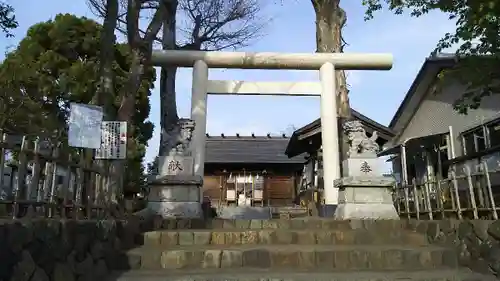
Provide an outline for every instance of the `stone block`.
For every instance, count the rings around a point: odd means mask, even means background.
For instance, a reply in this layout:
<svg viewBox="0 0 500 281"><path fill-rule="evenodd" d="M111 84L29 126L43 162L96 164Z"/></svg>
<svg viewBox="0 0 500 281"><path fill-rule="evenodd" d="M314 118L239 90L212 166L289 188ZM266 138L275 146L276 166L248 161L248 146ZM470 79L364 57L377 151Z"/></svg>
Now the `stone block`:
<svg viewBox="0 0 500 281"><path fill-rule="evenodd" d="M161 267L164 269L180 269L184 267L185 267L186 261L186 255L185 251L184 251L178 250L180 251L166 251L161 254Z"/></svg>
<svg viewBox="0 0 500 281"><path fill-rule="evenodd" d="M44 270L39 267L38 266L29 280L32 281L50 281L50 278Z"/></svg>
<svg viewBox="0 0 500 281"><path fill-rule="evenodd" d="M239 219L235 221L235 228L242 229L248 229L250 228L250 224L251 220Z"/></svg>
<svg viewBox="0 0 500 281"><path fill-rule="evenodd" d="M211 235L211 243L215 245L224 245L225 243L225 232L217 231L213 231Z"/></svg>
<svg viewBox="0 0 500 281"><path fill-rule="evenodd" d="M291 220L287 219L281 220L282 219L278 220L277 221L277 228L282 229L280 230L285 230L292 229L291 226Z"/></svg>
<svg viewBox="0 0 500 281"><path fill-rule="evenodd" d="M158 202L150 201L147 208L152 213L157 214L164 217L186 217L197 218L201 217L203 213L201 208L201 204L198 202Z"/></svg>
<svg viewBox="0 0 500 281"><path fill-rule="evenodd" d="M173 230L178 229L177 220L178 219L172 218L166 218L162 220L164 221L163 222L162 226L164 229Z"/></svg>
<svg viewBox="0 0 500 281"><path fill-rule="evenodd" d="M225 244L228 245L238 245L242 244L242 233L237 231L233 232L225 232L224 235Z"/></svg>
<svg viewBox="0 0 500 281"><path fill-rule="evenodd" d="M271 266L271 257L270 252L266 250L256 249L247 249L242 252L242 262L244 267L265 268L270 268Z"/></svg>
<svg viewBox="0 0 500 281"><path fill-rule="evenodd" d="M308 220L303 220L305 230L306 229L312 229L316 230L319 229L323 229L323 220L319 219L306 219Z"/></svg>
<svg viewBox="0 0 500 281"><path fill-rule="evenodd" d="M52 280L57 281L75 281L76 278L71 269L67 264L61 263L56 263L54 269Z"/></svg>
<svg viewBox="0 0 500 281"><path fill-rule="evenodd" d="M349 178L343 178L335 182L335 186L342 191L339 195L339 202L335 214L335 218L340 220L355 219L387 219L398 220L399 216L394 206L390 189L392 186L393 181L382 177L376 178L359 178L351 177Z"/></svg>
<svg viewBox="0 0 500 281"><path fill-rule="evenodd" d="M419 246L428 245L428 237L417 233L407 232L405 232L402 236L402 241L401 241L403 244Z"/></svg>
<svg viewBox="0 0 500 281"><path fill-rule="evenodd" d="M307 231L299 231L296 233L297 237L297 244L304 245L313 245L317 243L316 238L316 234L315 232Z"/></svg>
<svg viewBox="0 0 500 281"><path fill-rule="evenodd" d="M141 234L143 235L144 243L145 246L153 246L153 247L157 246L161 244L161 235L162 233L158 231L150 231L152 232L148 232Z"/></svg>
<svg viewBox="0 0 500 281"><path fill-rule="evenodd" d="M260 230L259 232L258 230L259 242L261 244L273 244L273 235L274 231L272 230Z"/></svg>
<svg viewBox="0 0 500 281"><path fill-rule="evenodd" d="M199 202L199 186L195 185L155 185L149 187L148 201L161 202Z"/></svg>
<svg viewBox="0 0 500 281"><path fill-rule="evenodd" d="M224 221L226 220L220 219L212 219L211 221L211 225L212 229L222 229L224 226Z"/></svg>
<svg viewBox="0 0 500 281"><path fill-rule="evenodd" d="M401 251L402 255L402 266L403 268L408 270L413 269L421 269L422 267L422 262L428 262L430 259L431 261L430 252L424 250L414 249L406 249Z"/></svg>
<svg viewBox="0 0 500 281"><path fill-rule="evenodd" d="M241 233L241 243L244 245L251 245L258 244L259 242L259 231L255 230L248 230Z"/></svg>
<svg viewBox="0 0 500 281"><path fill-rule="evenodd" d="M30 278L37 268L37 266L31 255L28 251L24 250L21 255L21 259L14 268L12 280L30 280Z"/></svg>
<svg viewBox="0 0 500 281"><path fill-rule="evenodd" d="M161 258L161 264L162 268L167 269L183 269L196 268L200 268L200 266L203 262L204 258L204 251L190 250L170 250L162 253Z"/></svg>
<svg viewBox="0 0 500 281"><path fill-rule="evenodd" d="M388 250L384 250L382 254L384 263L383 268L390 270L401 269L401 268L403 264L403 254L401 250L394 249L390 249Z"/></svg>
<svg viewBox="0 0 500 281"><path fill-rule="evenodd" d="M141 258L141 269L148 270L153 270L162 268L161 264L162 260L162 253L158 251L150 251L146 253L142 253Z"/></svg>
<svg viewBox="0 0 500 281"><path fill-rule="evenodd" d="M349 264L347 269L351 270L354 269L359 269L364 270L369 268L370 251L360 250L354 250L348 252L348 264Z"/></svg>
<svg viewBox="0 0 500 281"><path fill-rule="evenodd" d="M299 266L299 252L285 249L281 250L277 250L270 252L271 264L272 269L283 269L298 268Z"/></svg>
<svg viewBox="0 0 500 281"><path fill-rule="evenodd" d="M161 240L160 244L164 246L172 246L179 245L179 236L178 232L174 231L170 231L166 232L161 232L161 236L160 240Z"/></svg>
<svg viewBox="0 0 500 281"><path fill-rule="evenodd" d="M207 220L207 221L203 218L191 218L190 221L190 229L205 229L210 228L210 221Z"/></svg>
<svg viewBox="0 0 500 281"><path fill-rule="evenodd" d="M109 272L108 268L104 260L102 259L100 259L96 261L93 269L94 273L94 275L98 280L102 280L107 277L107 276Z"/></svg>
<svg viewBox="0 0 500 281"><path fill-rule="evenodd" d="M278 221L276 220L263 220L262 224L262 228L265 229L275 229L279 228Z"/></svg>
<svg viewBox="0 0 500 281"><path fill-rule="evenodd" d="M223 219L223 224L222 228L227 229L232 229L236 228L236 220L230 219L225 219L224 221Z"/></svg>
<svg viewBox="0 0 500 281"><path fill-rule="evenodd" d="M222 251L221 264L221 268L237 268L242 267L243 263L243 256L241 251L235 250L224 250Z"/></svg>
<svg viewBox="0 0 500 281"><path fill-rule="evenodd" d="M343 251L339 250L334 252L334 268L337 270L346 270L351 269L350 255L350 251Z"/></svg>
<svg viewBox="0 0 500 281"><path fill-rule="evenodd" d="M328 219L330 220L319 220L319 221L321 224L321 229L326 230L350 230L351 228L351 222L348 220L334 220ZM306 229L310 229L310 228L306 226Z"/></svg>
<svg viewBox="0 0 500 281"><path fill-rule="evenodd" d="M158 177L150 181L148 185L149 189L148 198L148 204L144 212L144 216L158 215L162 218L201 218L202 216L200 192L200 188L203 183L203 178L199 176L195 176L191 174L181 174L171 175L167 174Z"/></svg>
<svg viewBox="0 0 500 281"><path fill-rule="evenodd" d="M340 245L352 245L356 244L355 240L356 238L355 234L351 231L336 231L332 233L333 235L333 244Z"/></svg>
<svg viewBox="0 0 500 281"><path fill-rule="evenodd" d="M299 230L306 229L306 221L297 219L295 219L290 221L290 228L295 230Z"/></svg>
<svg viewBox="0 0 500 281"><path fill-rule="evenodd" d="M196 245L207 245L211 244L211 238L212 236L210 231L202 231L198 232L194 232L193 235L193 244Z"/></svg>
<svg viewBox="0 0 500 281"><path fill-rule="evenodd" d="M296 232L289 230L285 230L280 229L273 231L272 236L273 245L274 244L282 244L284 245L295 244L297 240Z"/></svg>
<svg viewBox="0 0 500 281"><path fill-rule="evenodd" d="M447 251L445 251L443 252L442 261L443 266L449 267L450 268L454 268L458 267L458 261L457 254L455 251L451 250Z"/></svg>
<svg viewBox="0 0 500 281"><path fill-rule="evenodd" d="M315 263L317 268L322 269L331 269L335 264L335 255L333 251L323 250L316 250L315 253Z"/></svg>
<svg viewBox="0 0 500 281"><path fill-rule="evenodd" d="M178 233L179 245L187 246L189 245L193 245L194 243L194 233L190 231L182 231Z"/></svg>
<svg viewBox="0 0 500 281"><path fill-rule="evenodd" d="M222 250L207 250L204 252L204 256L202 264L202 268L219 268L221 267L222 255Z"/></svg>
<svg viewBox="0 0 500 281"><path fill-rule="evenodd" d="M176 221L177 229L182 230L186 229L184 230L190 229L192 228L192 224L191 226L193 220L197 220L197 218L177 218Z"/></svg>
<svg viewBox="0 0 500 281"><path fill-rule="evenodd" d="M362 230L360 231L352 231L350 236L354 238L354 244L359 245L367 245L374 244L376 241L378 235L387 235L387 233L370 233L366 231Z"/></svg>
<svg viewBox="0 0 500 281"><path fill-rule="evenodd" d="M301 251L298 254L298 263L297 268L302 269L310 270L311 269L315 269L316 267L316 260L315 251L311 249L307 250Z"/></svg>
<svg viewBox="0 0 500 281"><path fill-rule="evenodd" d="M252 219L250 222L250 229L262 229L263 227L263 220Z"/></svg>
<svg viewBox="0 0 500 281"><path fill-rule="evenodd" d="M335 242L335 233L328 231L318 231L317 233L316 231L316 236L317 244L330 245L334 244Z"/></svg>
<svg viewBox="0 0 500 281"><path fill-rule="evenodd" d="M488 229L487 231L489 235L490 235L497 240L500 240L500 220L497 220L492 223L489 224Z"/></svg>
<svg viewBox="0 0 500 281"><path fill-rule="evenodd" d="M383 251L372 251L368 252L368 263L367 265L368 269L376 271L379 270L384 270L386 262L385 261L385 257Z"/></svg>

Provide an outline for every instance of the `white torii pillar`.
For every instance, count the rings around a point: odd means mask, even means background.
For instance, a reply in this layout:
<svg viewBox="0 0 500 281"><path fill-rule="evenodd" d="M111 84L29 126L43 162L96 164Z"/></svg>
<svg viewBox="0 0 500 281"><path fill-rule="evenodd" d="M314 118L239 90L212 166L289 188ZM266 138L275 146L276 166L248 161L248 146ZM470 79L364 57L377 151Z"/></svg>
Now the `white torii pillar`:
<svg viewBox="0 0 500 281"><path fill-rule="evenodd" d="M334 181L340 178L340 163L336 97L335 70L388 70L392 68L392 54L321 53L306 54L300 53L260 53L188 51L171 50L167 51L153 51L152 56L153 65L162 66L193 67L193 80L191 117L196 123L193 135L192 145L194 149L195 175L204 176L204 170L207 105L207 92L209 83L208 68L266 69L309 70L319 70L321 85L321 125L323 156L323 169L325 205L338 205L338 191L334 186Z"/></svg>

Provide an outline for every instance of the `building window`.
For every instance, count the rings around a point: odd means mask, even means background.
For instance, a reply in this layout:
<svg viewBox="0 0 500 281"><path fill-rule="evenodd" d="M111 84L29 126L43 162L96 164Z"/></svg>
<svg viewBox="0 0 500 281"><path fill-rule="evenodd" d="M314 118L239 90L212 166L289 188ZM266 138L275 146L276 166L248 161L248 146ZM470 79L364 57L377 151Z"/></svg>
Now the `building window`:
<svg viewBox="0 0 500 281"><path fill-rule="evenodd" d="M465 150L465 154L468 155L479 152L483 151L487 148L486 139L484 135L483 127L481 127L476 130L465 134L463 136L463 145Z"/></svg>
<svg viewBox="0 0 500 281"><path fill-rule="evenodd" d="M500 121L498 121L494 123L487 126L488 131L489 135L489 139L490 145L491 147L495 147L500 145Z"/></svg>

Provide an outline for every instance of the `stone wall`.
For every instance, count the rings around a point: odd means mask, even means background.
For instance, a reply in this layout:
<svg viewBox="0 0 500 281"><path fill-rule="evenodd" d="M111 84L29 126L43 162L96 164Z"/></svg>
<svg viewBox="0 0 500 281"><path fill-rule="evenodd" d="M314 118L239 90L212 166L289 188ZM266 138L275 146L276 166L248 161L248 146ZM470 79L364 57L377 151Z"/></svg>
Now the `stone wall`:
<svg viewBox="0 0 500 281"><path fill-rule="evenodd" d="M493 274L500 278L500 220L493 221L489 220L473 220L469 221L463 220L444 220L440 221L409 221L409 227L423 234L427 235L429 242L443 246L456 248L459 258L459 262L461 266L467 267L477 272Z"/></svg>
<svg viewBox="0 0 500 281"><path fill-rule="evenodd" d="M157 219L142 221L136 219L127 221L107 220L98 221L90 220L67 220L32 219L28 220L8 220L0 221L0 280L13 281L72 281L103 280L109 272L108 268L120 268L125 251L136 246L138 233L158 229L186 229L225 228L225 224L236 221L217 220L206 222L199 220L165 220ZM469 221L448 220L434 221L403 220L395 222L401 228L408 228L426 236L429 242L456 249L460 264L480 273L490 273L500 276L500 220L494 221L481 220ZM249 228L252 221L247 221Z"/></svg>
<svg viewBox="0 0 500 281"><path fill-rule="evenodd" d="M138 225L131 222L106 220L99 221L85 220L78 221L70 220L31 219L29 220L8 220L0 221L0 280L23 281L43 281L47 280L62 281L70 281L103 280L108 273L108 268L112 268L115 257L128 247L132 247L135 234L139 231Z"/></svg>

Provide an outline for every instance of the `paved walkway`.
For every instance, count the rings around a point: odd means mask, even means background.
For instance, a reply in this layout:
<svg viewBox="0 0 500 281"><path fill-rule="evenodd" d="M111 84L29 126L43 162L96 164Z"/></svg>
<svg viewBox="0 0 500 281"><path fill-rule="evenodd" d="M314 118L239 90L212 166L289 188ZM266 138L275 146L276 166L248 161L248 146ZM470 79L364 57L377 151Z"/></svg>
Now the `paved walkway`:
<svg viewBox="0 0 500 281"><path fill-rule="evenodd" d="M340 272L300 272L294 273L263 270L256 269L243 272L240 270L222 270L207 270L189 271L183 270L182 272L172 271L166 271L162 272L156 271L138 271L117 273L106 281L209 281L310 281L497 281L498 279L475 273L468 270L444 270L407 272L409 271L385 272L348 272L344 273Z"/></svg>

